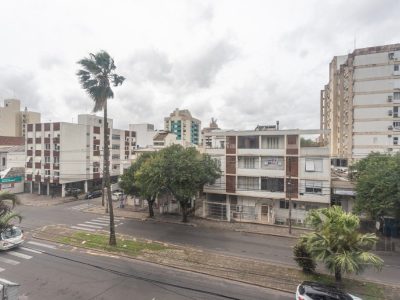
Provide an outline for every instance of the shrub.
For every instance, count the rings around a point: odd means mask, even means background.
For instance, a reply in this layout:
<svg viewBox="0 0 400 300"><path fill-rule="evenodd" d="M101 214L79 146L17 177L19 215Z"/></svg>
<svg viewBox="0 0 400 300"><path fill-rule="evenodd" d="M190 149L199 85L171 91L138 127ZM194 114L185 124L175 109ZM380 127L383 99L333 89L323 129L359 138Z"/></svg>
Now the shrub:
<svg viewBox="0 0 400 300"><path fill-rule="evenodd" d="M294 255L294 259L297 263L303 270L303 272L308 273L313 273L315 270L316 266L316 262L315 262L307 248L306 242L304 239L300 239L294 247L293 250Z"/></svg>

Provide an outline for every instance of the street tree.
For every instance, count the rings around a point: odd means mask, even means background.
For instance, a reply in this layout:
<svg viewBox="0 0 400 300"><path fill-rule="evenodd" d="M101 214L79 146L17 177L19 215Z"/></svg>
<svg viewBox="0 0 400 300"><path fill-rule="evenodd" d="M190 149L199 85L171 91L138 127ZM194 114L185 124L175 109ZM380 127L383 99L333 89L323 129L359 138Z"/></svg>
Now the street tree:
<svg viewBox="0 0 400 300"><path fill-rule="evenodd" d="M104 125L103 154L103 174L104 182L107 192L107 196L110 219L110 230L109 245L116 245L114 218L111 195L109 161L109 129L107 117L107 100L115 96L111 87L113 85L115 87L120 85L124 82L125 78L116 74L115 71L116 67L113 58L105 51L101 51L95 54L90 53L89 56L78 61L78 63L82 68L76 73L83 89L87 92L94 102L93 112L97 112L103 110L103 127Z"/></svg>
<svg viewBox="0 0 400 300"><path fill-rule="evenodd" d="M194 148L185 148L179 145L173 145L158 151L154 176L159 180L159 185L163 187L174 196L179 203L182 210L182 222L188 222L188 209L192 200L199 192L205 184L213 184L221 175L220 167L216 161L212 159L209 155L201 154Z"/></svg>
<svg viewBox="0 0 400 300"><path fill-rule="evenodd" d="M13 225L12 221L16 219L19 223L22 219L22 216L19 214L13 211L14 206L19 203L17 196L13 194L6 192L0 192L0 232L2 232L7 229L12 227Z"/></svg>
<svg viewBox="0 0 400 300"><path fill-rule="evenodd" d="M400 219L400 153L394 155L378 153L371 153L365 158L357 162L351 169L356 186L356 195L355 212L366 212L371 219L376 220L379 216L388 215Z"/></svg>
<svg viewBox="0 0 400 300"><path fill-rule="evenodd" d="M367 267L372 266L379 270L383 265L383 260L376 255L370 252L377 240L376 235L372 233L362 234L359 232L360 222L358 217L351 213L344 212L340 206L332 206L332 207L314 210L309 213L306 220L315 231L302 237L306 242L308 252L318 261L322 261L330 272L334 273L336 281L340 282L342 278L342 273L353 273L360 274Z"/></svg>
<svg viewBox="0 0 400 300"><path fill-rule="evenodd" d="M146 167L141 168L146 162L154 157L156 153L145 153L140 155L121 177L120 186L123 190L125 194L132 196L136 196L144 198L148 202L149 212L149 217L154 217L153 205L157 196L161 190L159 185L153 185L152 177L146 177L152 169L149 169L150 164L146 164ZM138 173L141 169L141 176L142 177L138 178Z"/></svg>

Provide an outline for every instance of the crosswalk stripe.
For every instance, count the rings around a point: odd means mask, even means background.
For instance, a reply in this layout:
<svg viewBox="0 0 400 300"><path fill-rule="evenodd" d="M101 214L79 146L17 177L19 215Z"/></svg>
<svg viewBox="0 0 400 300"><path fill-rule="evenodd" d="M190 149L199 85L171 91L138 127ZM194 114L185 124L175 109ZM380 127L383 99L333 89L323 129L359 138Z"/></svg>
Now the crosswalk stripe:
<svg viewBox="0 0 400 300"><path fill-rule="evenodd" d="M101 220L109 221L111 219L108 217L100 217L96 219ZM119 217L114 217L114 220L119 221L123 219Z"/></svg>
<svg viewBox="0 0 400 300"><path fill-rule="evenodd" d="M80 230L84 230L93 232L97 231L95 229L87 228L76 226L71 226L71 228Z"/></svg>
<svg viewBox="0 0 400 300"><path fill-rule="evenodd" d="M100 223L107 224L109 223L109 220L103 220L93 219L95 220L91 220L91 221Z"/></svg>
<svg viewBox="0 0 400 300"><path fill-rule="evenodd" d="M14 261L16 260L9 259L2 257L0 257L0 261L8 264L15 265L16 265L20 263L19 261Z"/></svg>
<svg viewBox="0 0 400 300"><path fill-rule="evenodd" d="M91 228L101 229L102 227L103 226L98 226L87 224L78 224L78 226L90 227Z"/></svg>
<svg viewBox="0 0 400 300"><path fill-rule="evenodd" d="M21 250L27 251L38 254L42 254L42 252L38 250L28 248L24 247L20 247Z"/></svg>
<svg viewBox="0 0 400 300"><path fill-rule="evenodd" d="M56 247L52 245L45 244L33 241L31 241L27 242L27 243L38 246L52 249L56 249Z"/></svg>
<svg viewBox="0 0 400 300"><path fill-rule="evenodd" d="M101 223L89 221L84 222L87 224L91 224L101 226L105 226L108 224L104 223Z"/></svg>
<svg viewBox="0 0 400 300"><path fill-rule="evenodd" d="M11 254L10 255L25 259L31 259L32 257L32 256L21 253L14 251L8 251L7 254Z"/></svg>

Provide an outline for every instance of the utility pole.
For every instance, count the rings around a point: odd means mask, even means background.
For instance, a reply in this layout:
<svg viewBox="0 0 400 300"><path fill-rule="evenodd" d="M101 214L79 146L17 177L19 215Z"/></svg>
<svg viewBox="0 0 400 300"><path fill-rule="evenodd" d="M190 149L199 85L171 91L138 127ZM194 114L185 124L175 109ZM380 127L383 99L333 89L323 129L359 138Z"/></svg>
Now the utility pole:
<svg viewBox="0 0 400 300"><path fill-rule="evenodd" d="M289 234L293 233L292 232L292 208L291 191L292 193L291 184L291 157L288 157L289 169L289 176L287 184L289 199Z"/></svg>

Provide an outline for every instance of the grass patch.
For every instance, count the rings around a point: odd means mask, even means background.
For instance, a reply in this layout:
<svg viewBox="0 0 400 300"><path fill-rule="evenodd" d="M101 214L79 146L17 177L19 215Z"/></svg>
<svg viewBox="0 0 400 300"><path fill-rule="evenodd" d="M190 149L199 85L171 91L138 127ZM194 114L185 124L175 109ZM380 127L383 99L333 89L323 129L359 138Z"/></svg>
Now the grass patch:
<svg viewBox="0 0 400 300"><path fill-rule="evenodd" d="M59 238L60 242L76 246L107 251L125 254L131 256L136 256L140 254L145 251L160 251L168 249L167 247L158 243L138 241L129 239L117 238L117 247L108 245L109 237L105 235L99 234L95 234L80 232L74 232L71 236L67 236Z"/></svg>

